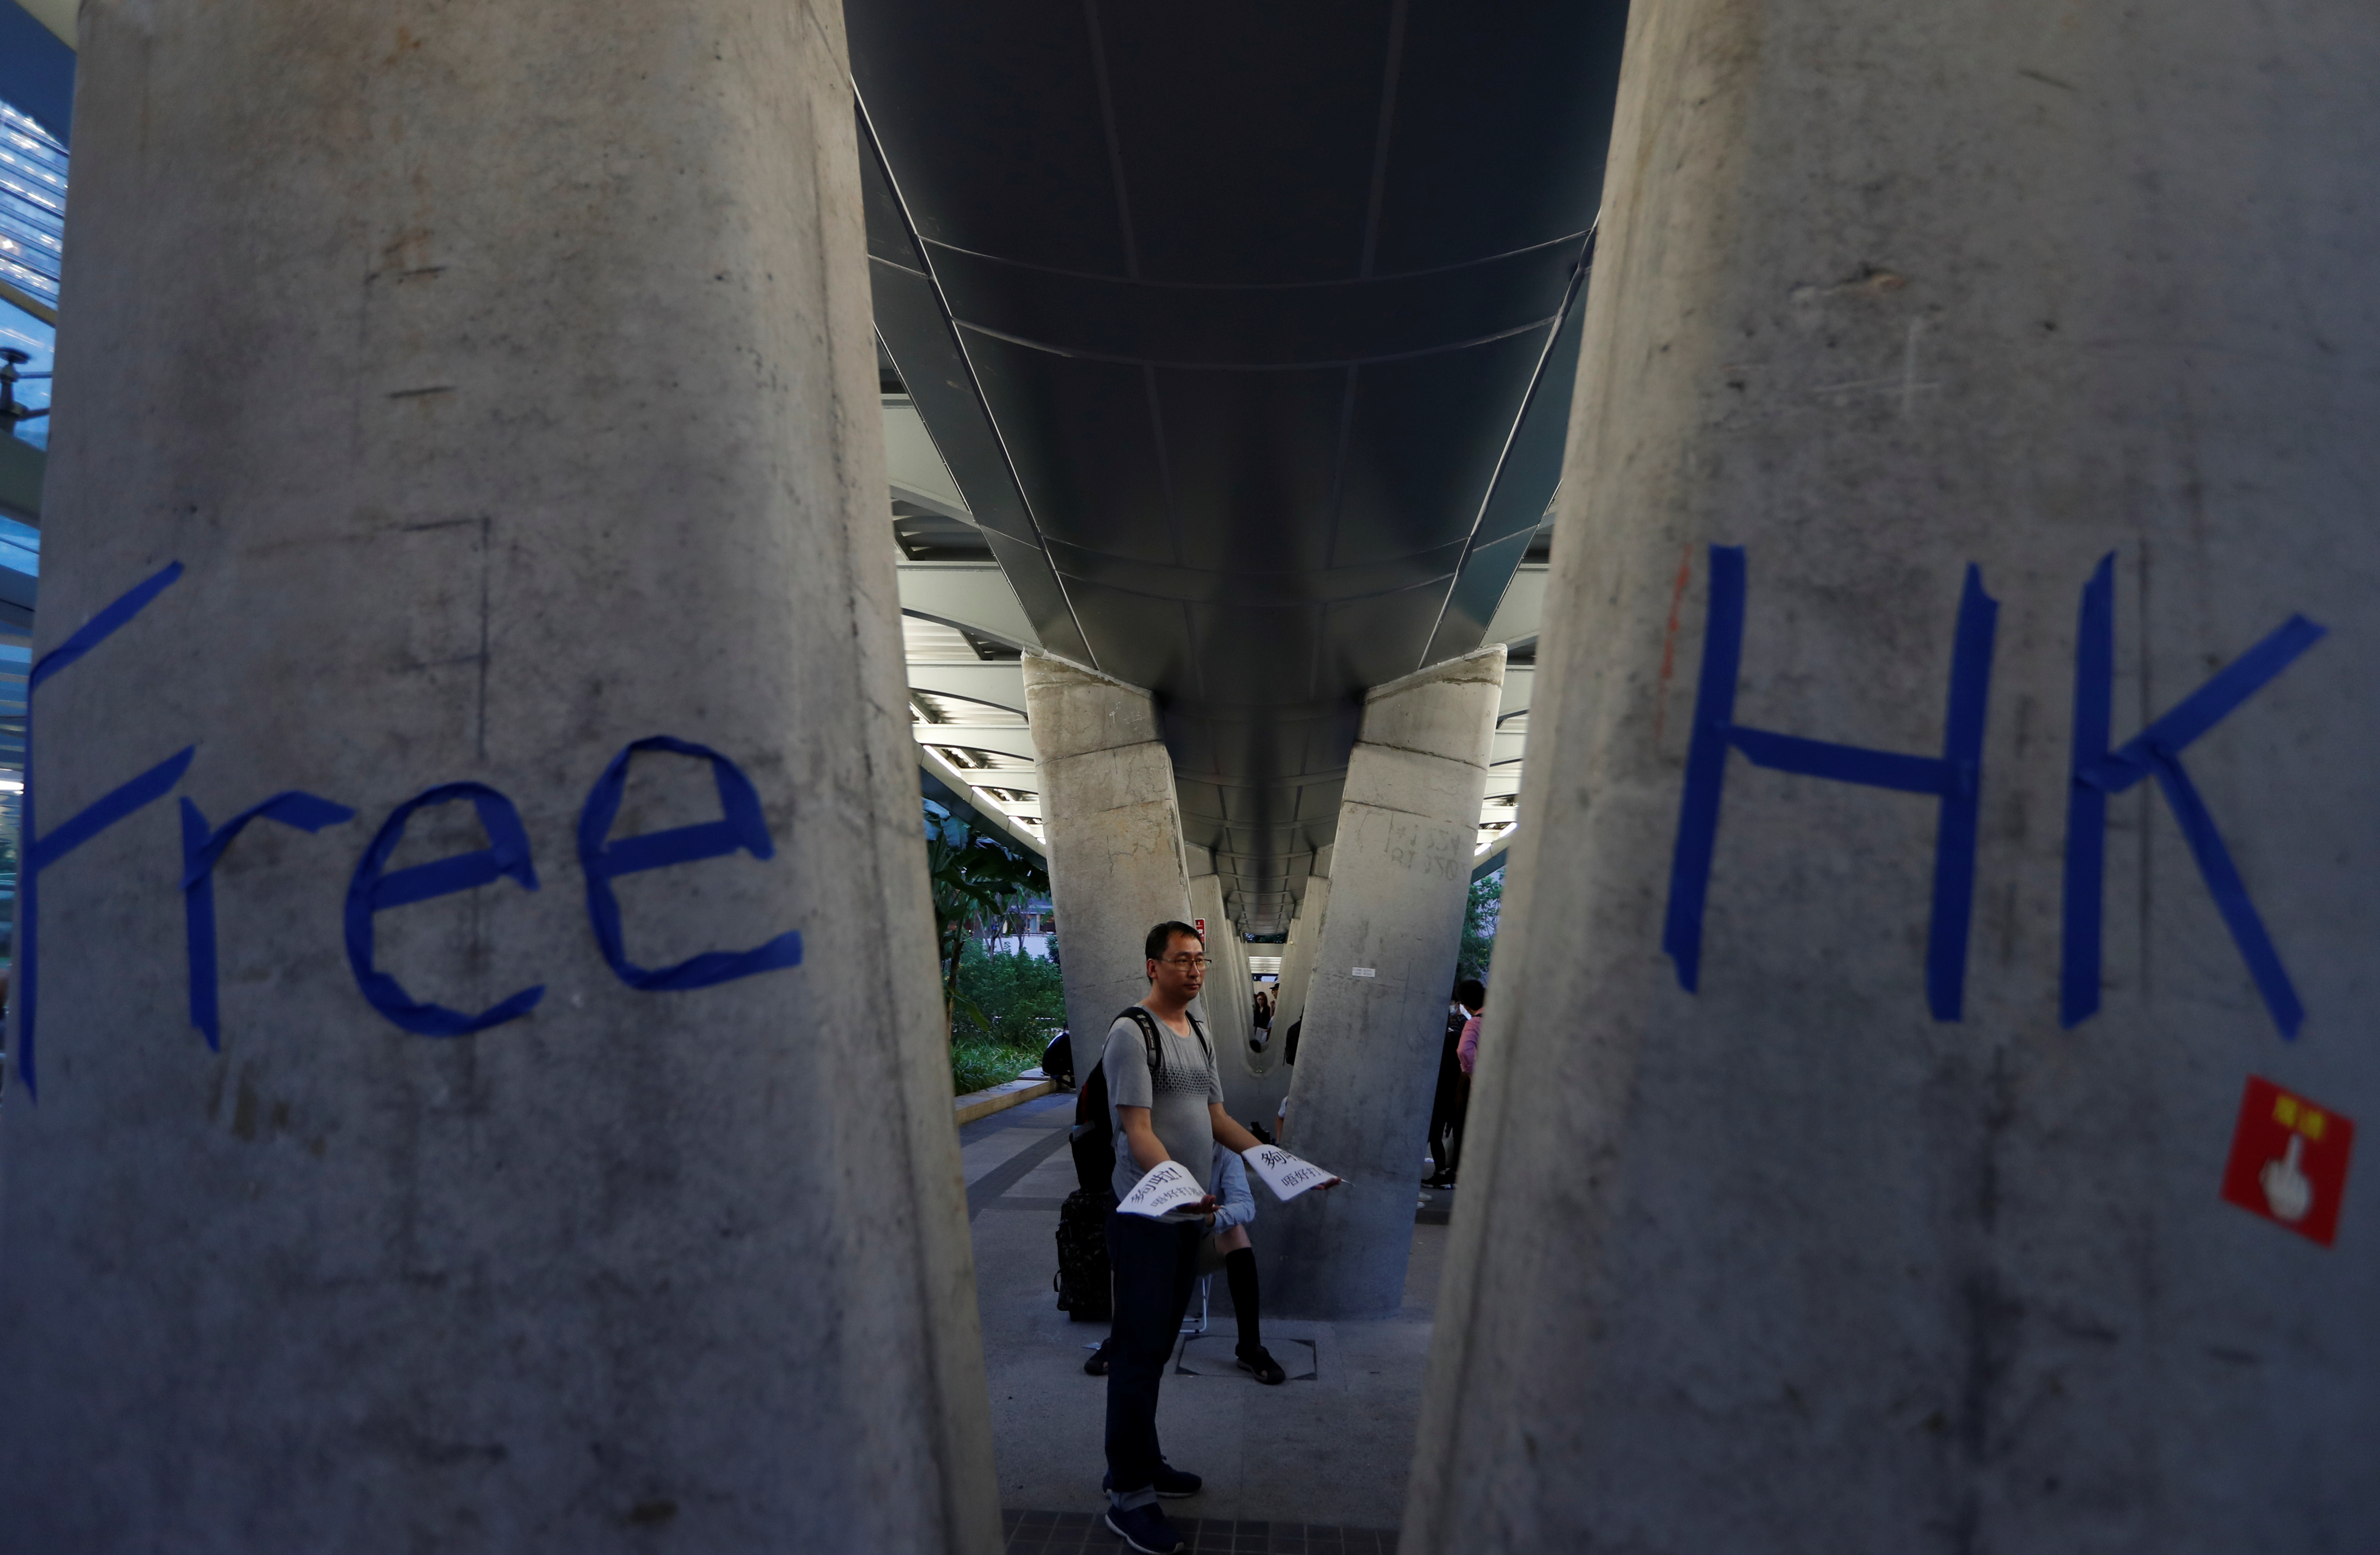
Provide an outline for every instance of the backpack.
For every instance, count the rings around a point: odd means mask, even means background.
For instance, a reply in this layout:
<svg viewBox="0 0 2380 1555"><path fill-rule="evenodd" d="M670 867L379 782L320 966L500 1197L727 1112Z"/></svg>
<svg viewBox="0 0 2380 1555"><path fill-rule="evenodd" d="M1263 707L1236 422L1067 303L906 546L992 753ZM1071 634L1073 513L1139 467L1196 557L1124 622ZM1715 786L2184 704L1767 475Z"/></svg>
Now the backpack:
<svg viewBox="0 0 2380 1555"><path fill-rule="evenodd" d="M1061 1029L1045 1047L1041 1059L1041 1071L1059 1089L1075 1089L1075 1076L1070 1033Z"/></svg>
<svg viewBox="0 0 2380 1555"><path fill-rule="evenodd" d="M1112 1318L1111 1285L1104 1233L1105 1219L1114 1198L1104 1182L1096 1194L1080 1188L1067 1197L1061 1208L1057 1242L1059 1269L1053 1280L1058 1309L1069 1313L1071 1321L1105 1321Z"/></svg>
<svg viewBox="0 0 2380 1555"><path fill-rule="evenodd" d="M1080 1188L1095 1195L1111 1194L1114 1163L1114 1127L1104 1073L1102 1058L1094 1059L1081 1076L1075 1124L1069 1135ZM1141 1031L1152 1080L1161 1066L1160 1048L1155 1020L1146 1008L1136 1003L1120 1014L1119 1018L1132 1018ZM1211 1071L1215 1068L1211 1048L1203 1027L1195 1015L1189 1016Z"/></svg>

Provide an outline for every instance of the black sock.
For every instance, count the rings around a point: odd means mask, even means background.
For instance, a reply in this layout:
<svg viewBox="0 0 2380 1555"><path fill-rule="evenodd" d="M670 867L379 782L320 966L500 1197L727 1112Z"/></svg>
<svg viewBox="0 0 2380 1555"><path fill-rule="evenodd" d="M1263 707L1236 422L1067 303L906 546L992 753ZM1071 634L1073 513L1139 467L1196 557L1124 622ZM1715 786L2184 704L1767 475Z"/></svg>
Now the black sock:
<svg viewBox="0 0 2380 1555"><path fill-rule="evenodd" d="M1224 1260L1228 1284L1237 1319L1239 1335L1238 1347L1243 1354L1262 1349L1260 1333L1257 1270L1252 1248L1244 1247L1229 1253Z"/></svg>

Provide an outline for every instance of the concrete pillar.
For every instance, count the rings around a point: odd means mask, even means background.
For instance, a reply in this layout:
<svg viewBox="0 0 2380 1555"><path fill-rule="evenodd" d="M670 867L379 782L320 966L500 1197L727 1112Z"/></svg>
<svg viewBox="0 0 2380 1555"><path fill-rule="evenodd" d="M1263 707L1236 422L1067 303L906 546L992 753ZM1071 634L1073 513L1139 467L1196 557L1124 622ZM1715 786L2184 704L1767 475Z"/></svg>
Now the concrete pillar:
<svg viewBox="0 0 2380 1555"><path fill-rule="evenodd" d="M58 843L103 795L149 771L123 817L46 865L19 948L15 1053L38 1074L0 1125L0 1497L9 1548L29 1550L810 1549L992 1551L1000 1537L967 1234L940 1031L884 495L860 200L839 12L734 1L513 0L501 6L295 0L207 7L90 0L81 6L74 225L48 489L34 727L39 834ZM185 896L186 842L288 790L308 793L252 824ZM718 753L638 752L609 820L601 778L633 743L658 735ZM625 842L684 826L686 863L622 853ZM624 936L602 949L595 898L615 901ZM188 951L188 912L212 917L212 954ZM193 1027L211 980L219 1052Z"/></svg>
<svg viewBox="0 0 2380 1555"><path fill-rule="evenodd" d="M1099 1043L1117 1014L1148 991L1143 949L1148 929L1160 921L1194 918L1171 758L1161 740L1153 700L1148 692L1064 661L1029 651L1022 661L1028 716L1036 750L1053 904L1062 930L1061 966L1071 1030L1088 1045Z"/></svg>
<svg viewBox="0 0 2380 1555"><path fill-rule="evenodd" d="M1289 1088L1292 1148L1346 1179L1345 1186L1282 1205L1266 1251L1278 1273L1267 1273L1268 1302L1278 1289L1282 1311L1332 1318L1391 1316L1402 1304L1425 1137L1451 986L1504 663L1500 643L1371 690L1351 760L1334 845L1328 917L1315 942L1299 1055Z"/></svg>
<svg viewBox="0 0 2380 1555"><path fill-rule="evenodd" d="M1328 910L1330 887L1328 874L1319 864L1307 880L1305 893L1289 927L1287 939L1281 948L1281 1001L1275 1024L1276 1042L1273 1056L1278 1062L1288 1027L1303 1018L1315 957L1316 945Z"/></svg>
<svg viewBox="0 0 2380 1555"><path fill-rule="evenodd" d="M1633 10L1529 740L1529 766L1403 1537L1410 1550L2259 1550L2380 1548L2372 1444L2380 1435L2380 1197L2365 1160L2328 1248L2219 1195L2252 1075L2372 1125L2380 1099L2368 984L2380 914L2380 723L2371 683L2380 654L2380 313L2373 305L2380 29L2338 7L2181 4L2143 10L1831 0L1789 9L1682 0ZM2097 762L2099 710L2117 747L2232 669L2251 683L2210 727L2159 734L2190 784ZM1900 753L1932 792L1898 793L1789 770L1829 755L1751 730ZM2262 989L2206 879L2217 838L2275 951ZM2289 1130L2265 1097L2242 1163L2249 1204ZM1741 662L1723 663L1734 562L1709 546L1743 547ZM1718 817L1701 912L1694 897L1696 813ZM2301 612L2328 635L2250 654ZM1989 674L1963 710L1949 688L1961 660ZM1939 761L1981 727L1966 774ZM2336 1123L2304 1157L2337 1159Z"/></svg>
<svg viewBox="0 0 2380 1555"><path fill-rule="evenodd" d="M1214 871L1211 852L1204 848L1185 847L1192 873L1187 881L1194 917L1207 920L1209 966L1205 995L1197 1002L1197 1012L1208 1028L1228 1101L1236 1117L1242 1101L1252 1101L1245 1083L1251 1078L1247 1042L1253 1021L1246 975L1236 962L1234 938L1225 917L1220 879Z"/></svg>

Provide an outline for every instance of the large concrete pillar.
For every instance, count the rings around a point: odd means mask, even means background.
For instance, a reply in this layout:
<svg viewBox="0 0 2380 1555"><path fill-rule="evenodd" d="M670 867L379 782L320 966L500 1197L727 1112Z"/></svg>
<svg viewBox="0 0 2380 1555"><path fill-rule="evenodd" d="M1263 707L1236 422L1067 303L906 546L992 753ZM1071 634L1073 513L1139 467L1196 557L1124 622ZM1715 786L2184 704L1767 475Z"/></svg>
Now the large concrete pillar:
<svg viewBox="0 0 2380 1555"><path fill-rule="evenodd" d="M1274 1027L1277 1039L1270 1055L1278 1062L1281 1056L1288 1027L1302 1019L1315 959L1316 947L1329 906L1330 882L1325 869L1318 865L1306 880L1306 887L1281 948L1281 994Z"/></svg>
<svg viewBox="0 0 2380 1555"><path fill-rule="evenodd" d="M1327 917L1318 937L1305 996L1300 1052L1288 1088L1292 1148L1346 1179L1344 1187L1305 1196L1280 1209L1281 1233L1269 1240L1268 1300L1277 1289L1282 1311L1330 1318L1391 1316L1402 1304L1425 1137L1460 937L1504 662L1500 643L1371 690L1350 762L1335 843Z"/></svg>
<svg viewBox="0 0 2380 1555"><path fill-rule="evenodd" d="M839 11L726 0L658 7L589 0L267 0L200 6L89 0L82 6L73 224L48 489L25 911L14 1050L27 1070L0 1126L0 1542L25 1551L983 1550L1000 1539L963 1197L949 1115L889 547L860 203ZM223 851L217 828L294 790Z"/></svg>
<svg viewBox="0 0 2380 1555"><path fill-rule="evenodd" d="M2310 1113L2380 1116L2369 984L2380 913L2380 719L2371 689L2380 656L2380 310L2374 307L2380 34L2367 11L2184 3L2145 9L1828 0L1794 8L1682 0L1633 9L1530 734L1530 763L1403 1537L1415 1552L1642 1549L2268 1551L2380 1548L2372 1449L2380 1428L2380 1194L2350 1184L2332 1246L2279 1223L2291 1117L2319 1233L2340 1131L2309 1132ZM2252 1075L2311 1099L2252 1111L2236 1207L2219 1192Z"/></svg>
<svg viewBox="0 0 2380 1555"><path fill-rule="evenodd" d="M1149 927L1170 919L1194 918L1172 759L1160 737L1154 702L1148 692L1060 659L1028 651L1023 662L1027 713L1036 749L1052 897L1062 939L1061 966L1071 1029L1087 1044L1100 1043L1116 1015L1148 991L1143 944Z"/></svg>
<svg viewBox="0 0 2380 1555"><path fill-rule="evenodd" d="M1184 847L1191 871L1187 881L1193 917L1207 920L1209 965L1205 993L1197 1004L1199 1016L1207 1024L1232 1115L1245 1117L1238 1108L1254 1100L1249 1091L1248 1039L1252 1027L1252 1009L1245 969L1237 962L1235 937L1225 917L1220 878L1215 873L1211 852L1204 847Z"/></svg>

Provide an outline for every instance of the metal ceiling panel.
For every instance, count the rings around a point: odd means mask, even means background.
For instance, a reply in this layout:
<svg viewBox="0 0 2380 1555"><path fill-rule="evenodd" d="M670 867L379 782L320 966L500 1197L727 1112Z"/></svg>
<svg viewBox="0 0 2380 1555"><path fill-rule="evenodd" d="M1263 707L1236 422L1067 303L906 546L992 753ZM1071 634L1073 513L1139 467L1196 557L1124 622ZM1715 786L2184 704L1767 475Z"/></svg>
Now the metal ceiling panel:
<svg viewBox="0 0 2380 1555"><path fill-rule="evenodd" d="M1563 327L1597 209L1626 8L1613 0L1474 6L1411 0L1240 0L1184 10L1100 0L1066 7L1003 0L847 0L854 71L882 164L868 205L880 328L918 408L1045 644L1158 694L1192 846L1213 845L1240 922L1277 928L1335 829L1338 796L1366 689L1479 639L1544 508L1526 511L1549 441L1557 469L1576 329Z"/></svg>

